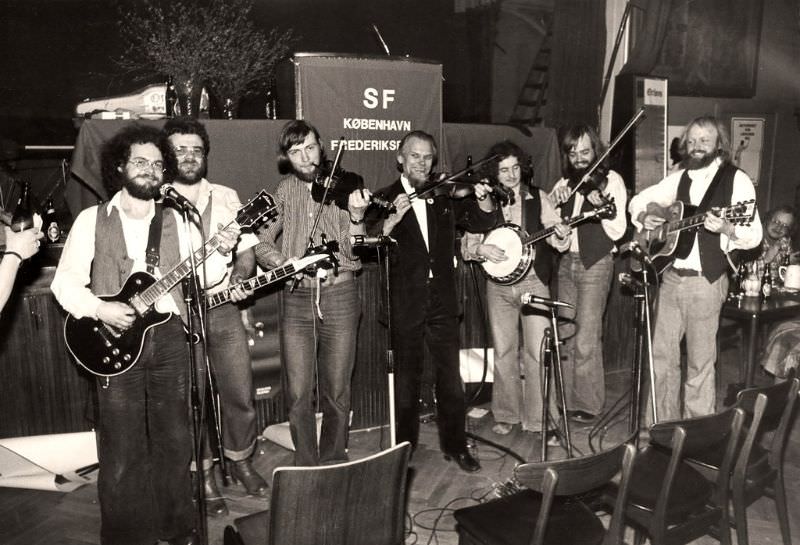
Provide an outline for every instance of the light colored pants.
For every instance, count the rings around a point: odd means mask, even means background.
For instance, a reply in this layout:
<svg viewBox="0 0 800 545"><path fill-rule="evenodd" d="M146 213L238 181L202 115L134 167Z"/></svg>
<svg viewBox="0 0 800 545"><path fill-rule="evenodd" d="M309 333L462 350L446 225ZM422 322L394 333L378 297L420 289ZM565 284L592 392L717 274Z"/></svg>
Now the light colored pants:
<svg viewBox="0 0 800 545"><path fill-rule="evenodd" d="M724 275L711 284L705 277L682 277L670 270L664 273L658 299L653 338L653 353L657 415L659 421L698 417L715 413L715 365L717 357L716 339L721 309L728 292L728 279ZM686 335L687 360L686 379L682 382L680 341ZM649 424L652 419L651 410L646 412L646 420ZM681 405L681 388L683 384L683 409Z"/></svg>
<svg viewBox="0 0 800 545"><path fill-rule="evenodd" d="M549 298L549 289L538 278L532 270L521 282L508 286L499 285L490 281L487 285L487 298L494 349L494 377L492 401L492 410L495 421L510 424L521 423L524 430L541 431L542 402L540 356L541 344L545 329L549 326L549 312L546 307L532 306L523 306L520 300L522 294L528 292L541 297ZM519 336L520 322L524 347L520 350ZM554 406L552 382L551 378L551 407ZM522 381L521 374L525 377Z"/></svg>
<svg viewBox="0 0 800 545"><path fill-rule="evenodd" d="M605 400L605 390L602 336L604 315L613 273L613 257L609 254L586 270L578 253L570 252L561 257L558 280L559 300L575 306L575 311L568 309L559 313L562 317L575 319L574 335L566 339L566 348L563 355L563 366L567 409L583 411L593 415L601 414ZM566 336L572 328L564 327L563 332Z"/></svg>

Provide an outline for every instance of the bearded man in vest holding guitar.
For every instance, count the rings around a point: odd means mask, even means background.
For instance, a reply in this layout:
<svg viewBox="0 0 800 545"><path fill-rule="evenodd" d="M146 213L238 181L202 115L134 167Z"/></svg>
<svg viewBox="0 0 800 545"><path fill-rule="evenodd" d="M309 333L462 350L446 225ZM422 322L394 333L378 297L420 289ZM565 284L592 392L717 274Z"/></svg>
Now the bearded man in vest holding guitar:
<svg viewBox="0 0 800 545"><path fill-rule="evenodd" d="M98 378L97 452L100 466L98 492L101 509L101 544L106 545L149 545L160 539L182 545L198 543L189 469L192 451L188 403L189 346L180 320L187 312L179 283L155 303L158 312L173 312L170 319L146 331L141 351L134 365L125 372ZM142 319L129 303L97 297L118 292L130 275L146 271L158 278L188 257L178 214L155 203L165 172L169 178L176 172L175 156L165 137L155 128L132 124L121 130L103 148L101 167L104 185L112 197L108 202L86 209L77 216L66 242L51 288L58 302L75 318L91 317L110 331L124 332ZM236 224L217 234L218 246L206 263L208 279L221 278L227 268L228 254L240 234Z"/></svg>
<svg viewBox="0 0 800 545"><path fill-rule="evenodd" d="M513 191L513 196L502 208L502 218L498 218L499 223L513 223L529 234L553 226L553 234L535 244L533 265L521 279L509 285L488 281L486 296L494 350L494 379L492 397L492 411L495 422L493 433L507 435L515 424L520 424L524 431L539 432L545 429L542 420L542 397L540 374L540 351L542 338L549 323L547 308L539 305L529 306L523 315L521 296L528 293L545 298L550 298L549 285L552 273L553 256L547 245L564 252L568 245L570 228L563 224L554 207L540 188L521 183L533 173L522 173L527 164L527 154L513 142L503 141L492 146L486 157L497 156L497 160L487 163L483 174ZM493 244L481 234L467 232L462 239L462 253L465 260L499 263L513 258L510 248ZM523 348L520 354L519 331L520 321L522 325ZM525 378L524 382L519 379L522 374Z"/></svg>
<svg viewBox="0 0 800 545"><path fill-rule="evenodd" d="M563 178L557 181L549 195L562 217L568 218L602 207L611 201L615 206L614 213L582 223L571 233L568 251L561 257L558 269L558 299L575 307L575 311L560 309L560 316L574 319L574 335L565 330L566 349L564 353L563 372L567 413L571 419L581 423L590 423L602 412L605 402L605 388L602 337L603 321L614 269L613 256L616 251L615 242L625 234L627 223L624 211L627 200L626 188L620 175L602 163L590 171L604 151L603 145L595 130L587 125L580 124L566 128L561 137L561 153Z"/></svg>
<svg viewBox="0 0 800 545"><path fill-rule="evenodd" d="M716 408L714 368L717 356L716 341L720 312L728 293L727 254L736 249L749 249L758 245L762 237L761 223L755 210L749 224L736 224L713 211L755 199L755 187L748 175L730 163L730 143L724 126L715 117L703 116L695 119L688 124L680 140L681 168L654 185L643 190L631 200L629 209L633 223L639 231L659 229L667 222L661 209L678 201L697 207L697 213L704 214L702 226L684 232L676 246L674 263L663 274L658 300L653 337L653 354L655 381L656 417L657 421L696 417L715 413ZM687 367L685 381L681 378L680 343L685 334L687 347ZM652 419L652 412L647 410L646 419Z"/></svg>

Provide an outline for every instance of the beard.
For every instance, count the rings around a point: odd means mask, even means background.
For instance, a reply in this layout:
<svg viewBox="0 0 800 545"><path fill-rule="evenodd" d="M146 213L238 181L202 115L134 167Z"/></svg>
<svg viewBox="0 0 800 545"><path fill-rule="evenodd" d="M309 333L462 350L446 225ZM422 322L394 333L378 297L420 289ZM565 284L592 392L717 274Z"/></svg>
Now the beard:
<svg viewBox="0 0 800 545"><path fill-rule="evenodd" d="M177 182L187 185L193 185L200 182L206 176L207 168L204 161L193 161L183 161L178 164L178 172L176 178Z"/></svg>
<svg viewBox="0 0 800 545"><path fill-rule="evenodd" d="M589 167L589 163L578 163L578 166L576 166L571 163L567 164L567 178L575 183L581 180L587 172Z"/></svg>
<svg viewBox="0 0 800 545"><path fill-rule="evenodd" d="M319 175L321 170L319 165L317 165L312 172L306 173L300 171L292 167L292 171L295 176L299 179L306 182L315 182Z"/></svg>
<svg viewBox="0 0 800 545"><path fill-rule="evenodd" d="M160 195L159 187L160 189L161 182L153 177L148 175L149 176L139 176L133 179L127 178L123 179L123 188L125 188L132 197L142 200L156 200ZM143 180L142 183L136 181L138 180Z"/></svg>
<svg viewBox="0 0 800 545"><path fill-rule="evenodd" d="M681 160L680 167L689 170L696 170L704 168L711 164L719 155L719 152L716 151L712 152L707 152L700 156L688 155Z"/></svg>

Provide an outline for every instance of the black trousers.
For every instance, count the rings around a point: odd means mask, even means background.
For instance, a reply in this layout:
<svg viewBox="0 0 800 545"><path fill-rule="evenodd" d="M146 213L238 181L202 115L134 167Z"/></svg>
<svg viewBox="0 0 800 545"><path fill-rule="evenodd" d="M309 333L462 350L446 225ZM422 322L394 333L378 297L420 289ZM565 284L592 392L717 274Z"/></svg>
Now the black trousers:
<svg viewBox="0 0 800 545"><path fill-rule="evenodd" d="M433 359L437 405L437 422L441 449L447 453L460 453L466 451L465 418L465 397L459 369L459 342L458 319L453 309L444 308L435 290L428 289L428 297L420 303L418 312L411 315L392 313L392 342L395 355L395 397L397 422L396 435L398 443L407 440L416 448L419 434L419 398L425 348L427 346Z"/></svg>

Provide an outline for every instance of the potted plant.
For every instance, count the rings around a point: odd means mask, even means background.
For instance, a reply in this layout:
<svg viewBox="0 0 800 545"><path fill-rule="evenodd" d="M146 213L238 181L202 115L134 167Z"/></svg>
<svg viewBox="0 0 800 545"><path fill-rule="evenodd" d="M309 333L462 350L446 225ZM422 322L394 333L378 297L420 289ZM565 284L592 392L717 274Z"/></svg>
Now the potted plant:
<svg viewBox="0 0 800 545"><path fill-rule="evenodd" d="M144 0L120 9L119 33L127 46L118 62L122 67L146 77L167 76L171 78L177 93L182 115L197 115L201 90L205 84L223 100L227 99L233 108L243 96L264 90L273 82L275 65L288 53L292 41L291 30L281 32L275 29L265 33L257 27L250 18L253 0L209 0L205 2Z"/></svg>

